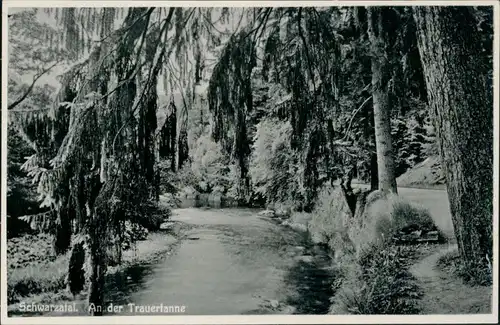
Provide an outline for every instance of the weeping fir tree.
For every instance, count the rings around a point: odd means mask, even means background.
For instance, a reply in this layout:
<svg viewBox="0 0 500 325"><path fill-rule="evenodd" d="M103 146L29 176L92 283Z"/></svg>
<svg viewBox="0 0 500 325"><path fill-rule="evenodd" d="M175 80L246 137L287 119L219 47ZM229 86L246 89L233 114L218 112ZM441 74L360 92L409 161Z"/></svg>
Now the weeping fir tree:
<svg viewBox="0 0 500 325"><path fill-rule="evenodd" d="M246 198L250 189L250 181L248 175L248 157L250 153L250 147L247 130L247 115L252 112L253 102L251 83L251 75L256 62L255 55L254 42L247 32L243 31L231 37L222 52L219 61L215 67L209 83L208 94L209 108L213 115L213 122L212 135L215 141L220 142L225 151L236 161L239 168L239 198Z"/></svg>
<svg viewBox="0 0 500 325"><path fill-rule="evenodd" d="M223 52L214 71L209 89L210 107L214 114L215 122L214 137L224 142L229 151L233 150L233 140L242 158L248 154L248 131L256 126L250 125L251 119L245 122L239 118L252 107L252 94L253 85L267 85L269 90L268 99L263 105L267 107L261 121L267 118L277 118L282 121L288 121L291 126L290 147L295 153L299 172L295 176L297 180L297 186L305 189L304 193L290 200L301 203L302 208L311 209L319 188L324 181L332 181L344 173L337 168L355 155L346 149L345 141L338 136L347 128L341 123L343 114L340 102L340 96L343 83L341 76L341 64L342 60L341 37L338 33L341 11L337 8L266 8L257 10L253 24L229 41ZM280 88L285 94L281 97L276 95ZM272 197L277 198L273 193L267 193L268 201ZM247 79L241 78L243 68ZM240 159L242 168L246 159ZM266 191L260 184L253 184ZM229 88L236 83L237 87Z"/></svg>
<svg viewBox="0 0 500 325"><path fill-rule="evenodd" d="M336 175L332 171L341 148L337 147L335 129L339 112L340 66L340 45L335 29L335 18L338 13L337 8L320 9L316 8L286 8L275 12L277 24L269 26L270 30L265 44L263 77L273 83L281 85L290 96L283 102L285 113L281 116L290 122L292 128L291 147L298 155L298 164L303 171L300 182L303 186L303 208L307 210L311 209L316 198L318 189L324 181L333 179ZM326 178L320 178L320 174L326 174Z"/></svg>
<svg viewBox="0 0 500 325"><path fill-rule="evenodd" d="M61 75L61 86L57 102L51 111L64 107L68 117L51 114L54 125L63 125L62 140L53 154L49 156L43 165L34 157L24 165L38 185L38 191L42 197L44 205L50 206L57 219L57 223L71 233L70 224L75 224L72 239L75 249L74 255L81 255L81 244L86 244L90 273L89 303L100 307L104 301L104 278L108 264L120 259L120 251L124 221L144 216L148 208L154 207L158 195L155 169L156 145L155 140L158 78L164 78L164 85L168 84L170 72L166 63L173 54L179 57L186 52L191 36L188 32L198 20L194 14L197 9L169 8L133 8L125 9L105 8L98 10L94 8L65 8L56 10L48 9L47 14L54 16L64 31L55 46L61 46L61 41L73 57L83 59ZM25 122L46 124L46 114L41 120L28 113L19 118ZM81 272L76 268L70 265L69 272ZM69 280L81 278L70 274ZM204 17L199 9L197 17ZM97 42L89 36L97 36Z"/></svg>

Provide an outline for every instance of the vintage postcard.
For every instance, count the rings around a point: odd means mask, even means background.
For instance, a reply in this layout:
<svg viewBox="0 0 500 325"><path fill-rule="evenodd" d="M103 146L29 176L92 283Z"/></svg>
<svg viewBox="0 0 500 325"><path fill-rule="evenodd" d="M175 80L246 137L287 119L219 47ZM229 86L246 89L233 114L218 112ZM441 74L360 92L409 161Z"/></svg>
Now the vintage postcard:
<svg viewBox="0 0 500 325"><path fill-rule="evenodd" d="M493 1L102 1L4 1L2 9L1 318L3 324L187 324L494 323L498 321L498 94L499 4Z"/></svg>

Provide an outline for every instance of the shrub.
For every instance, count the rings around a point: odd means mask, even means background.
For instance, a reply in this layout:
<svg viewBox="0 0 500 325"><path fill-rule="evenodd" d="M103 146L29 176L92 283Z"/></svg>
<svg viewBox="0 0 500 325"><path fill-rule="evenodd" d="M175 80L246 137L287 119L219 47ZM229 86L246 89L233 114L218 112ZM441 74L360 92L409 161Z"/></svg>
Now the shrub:
<svg viewBox="0 0 500 325"><path fill-rule="evenodd" d="M440 258L437 263L438 268L449 274L451 274L460 278L466 283L470 285L490 286L492 283L492 275L490 270L486 267L479 271L482 272L475 272L473 275L471 271L470 273L470 268L463 264L459 254L458 249L456 249L441 257Z"/></svg>
<svg viewBox="0 0 500 325"><path fill-rule="evenodd" d="M331 313L338 314L410 314L418 312L415 301L419 296L418 288L407 269L409 261L413 259L415 250L414 246L395 246L392 242L394 235L404 227L416 224L422 227L435 227L428 211L396 196L376 192L369 195L363 215L359 218L355 219L350 211L345 197L340 189L325 188L320 194L309 229L321 235L335 253L335 264L339 265L338 278L342 282L333 284L337 293L331 308Z"/></svg>
<svg viewBox="0 0 500 325"><path fill-rule="evenodd" d="M369 249L373 246L382 245L392 240L394 235L404 227L412 225L418 225L424 228L435 228L432 218L427 210L412 203L410 203L399 197L394 195L389 195L385 198L381 198L368 202L362 220L356 220L353 227L349 230L349 236L356 246L356 251L358 255Z"/></svg>
<svg viewBox="0 0 500 325"><path fill-rule="evenodd" d="M160 193L176 193L187 187L191 187L196 188L201 180L192 172L191 165L188 161L182 167L182 168L174 172L169 168L171 168L170 164L168 160L161 160L159 164L160 184Z"/></svg>
<svg viewBox="0 0 500 325"><path fill-rule="evenodd" d="M416 300L420 298L421 293L414 279L407 269L409 262L413 257L414 248L409 246L386 246L381 249L376 249L362 257L359 261L358 268L354 271L349 273L348 278L340 288L330 312L336 314L417 314L418 310Z"/></svg>
<svg viewBox="0 0 500 325"><path fill-rule="evenodd" d="M144 227L139 224L130 222L131 221L125 221L124 225L124 229L122 241L122 249L126 250L132 247L133 243L143 240L147 239L148 234L148 230Z"/></svg>

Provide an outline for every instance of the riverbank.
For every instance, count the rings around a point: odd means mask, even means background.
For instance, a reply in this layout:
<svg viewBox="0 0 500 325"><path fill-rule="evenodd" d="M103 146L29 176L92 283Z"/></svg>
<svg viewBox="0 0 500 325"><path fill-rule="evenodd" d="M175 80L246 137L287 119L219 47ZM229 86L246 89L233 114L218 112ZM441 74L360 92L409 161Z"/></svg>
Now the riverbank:
<svg viewBox="0 0 500 325"><path fill-rule="evenodd" d="M75 298L66 288L66 280L69 258L69 253L61 256L52 255L50 236L45 234L28 235L8 240L7 245L8 254L7 258L8 268L7 280L8 294L8 316L36 316L44 313L22 313L21 304L27 305L34 304L53 304L76 303L83 306L86 296L86 288ZM108 268L107 278L115 281L107 281L108 285L112 286L116 281L127 280L127 271L141 265L154 264L172 251L179 240L179 235L187 226L176 222L172 232L149 232L147 239L136 243L135 247L123 252L123 260L121 265ZM82 316L87 314L80 308Z"/></svg>
<svg viewBox="0 0 500 325"><path fill-rule="evenodd" d="M398 189L401 193L400 198L389 200L380 200L375 204L367 204L365 212L357 216L361 220L355 220L340 196L331 194L321 197L319 206L312 214L296 213L282 224L298 230L307 230L314 241L327 246L335 257L333 263L337 276L332 285L333 293L330 314L473 314L490 313L492 305L492 285L464 283L463 278L455 265L458 260L451 219L445 191ZM393 238L394 231L405 227L427 224L427 228L438 231L438 236L428 243L420 242L402 244L383 238ZM418 226L410 235L423 239Z"/></svg>

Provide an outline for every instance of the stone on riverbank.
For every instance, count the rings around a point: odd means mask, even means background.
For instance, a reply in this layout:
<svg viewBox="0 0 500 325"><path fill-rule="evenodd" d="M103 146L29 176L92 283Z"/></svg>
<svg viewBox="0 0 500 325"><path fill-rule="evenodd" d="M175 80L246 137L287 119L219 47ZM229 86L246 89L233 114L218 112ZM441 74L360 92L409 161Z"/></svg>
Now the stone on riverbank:
<svg viewBox="0 0 500 325"><path fill-rule="evenodd" d="M258 213L258 215L262 217L275 218L276 216L275 212L272 210L265 210Z"/></svg>
<svg viewBox="0 0 500 325"><path fill-rule="evenodd" d="M160 225L160 230L165 231L169 230L173 230L175 225L175 223L173 222L165 222Z"/></svg>

